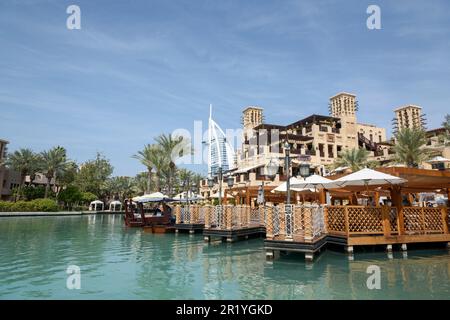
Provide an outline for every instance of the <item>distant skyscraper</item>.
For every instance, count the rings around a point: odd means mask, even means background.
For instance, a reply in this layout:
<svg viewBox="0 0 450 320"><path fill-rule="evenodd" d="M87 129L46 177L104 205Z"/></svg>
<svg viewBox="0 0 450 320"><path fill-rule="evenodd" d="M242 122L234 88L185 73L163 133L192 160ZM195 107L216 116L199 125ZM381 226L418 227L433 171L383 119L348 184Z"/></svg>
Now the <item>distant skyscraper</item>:
<svg viewBox="0 0 450 320"><path fill-rule="evenodd" d="M217 176L220 168L222 168L222 172L228 171L234 167L235 152L227 140L224 132L219 126L212 118L212 107L210 104L210 113L208 125L208 141L206 142L208 146L208 175L211 177Z"/></svg>

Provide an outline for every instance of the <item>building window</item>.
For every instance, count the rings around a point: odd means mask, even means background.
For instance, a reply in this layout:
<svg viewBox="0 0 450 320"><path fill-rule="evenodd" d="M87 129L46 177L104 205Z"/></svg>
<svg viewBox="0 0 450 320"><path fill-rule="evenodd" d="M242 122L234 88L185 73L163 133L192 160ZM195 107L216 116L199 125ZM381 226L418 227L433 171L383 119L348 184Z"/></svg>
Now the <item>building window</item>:
<svg viewBox="0 0 450 320"><path fill-rule="evenodd" d="M320 157L325 157L324 148L324 144L319 144L319 153Z"/></svg>
<svg viewBox="0 0 450 320"><path fill-rule="evenodd" d="M330 158L334 158L333 147L333 145L328 145L328 157Z"/></svg>

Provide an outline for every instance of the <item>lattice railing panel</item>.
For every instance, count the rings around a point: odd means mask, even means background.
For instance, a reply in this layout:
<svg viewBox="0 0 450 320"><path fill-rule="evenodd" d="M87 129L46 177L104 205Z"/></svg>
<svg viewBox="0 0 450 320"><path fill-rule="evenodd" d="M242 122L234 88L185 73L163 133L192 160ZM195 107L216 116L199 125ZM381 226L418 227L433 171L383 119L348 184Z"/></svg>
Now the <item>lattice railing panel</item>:
<svg viewBox="0 0 450 320"><path fill-rule="evenodd" d="M442 212L441 208L432 208L424 207L423 210L425 229L427 233L443 233L444 231Z"/></svg>
<svg viewBox="0 0 450 320"><path fill-rule="evenodd" d="M403 211L404 226L405 232L410 233L417 233L419 234L424 233L424 226L425 226L421 207L404 207L402 211Z"/></svg>
<svg viewBox="0 0 450 320"><path fill-rule="evenodd" d="M181 208L181 223L188 224L190 223L191 217L191 212L189 207L188 206L184 206L182 207Z"/></svg>
<svg viewBox="0 0 450 320"><path fill-rule="evenodd" d="M382 212L381 207L359 207L349 206L347 208L348 214L349 233L383 233Z"/></svg>
<svg viewBox="0 0 450 320"><path fill-rule="evenodd" d="M261 218L261 214L264 214L264 208L262 205L261 207L251 208L249 208L250 216L250 224L255 225L264 225L263 223L261 224L261 221L264 221L264 217L262 220Z"/></svg>
<svg viewBox="0 0 450 320"><path fill-rule="evenodd" d="M324 207L322 206L312 206L311 208L312 220L312 232L313 238L314 238L323 234L326 232L325 224Z"/></svg>
<svg viewBox="0 0 450 320"><path fill-rule="evenodd" d="M306 236L305 235L305 223L306 217L305 217L307 213L304 206L297 206L294 208L293 219L293 233L302 237Z"/></svg>
<svg viewBox="0 0 450 320"><path fill-rule="evenodd" d="M398 220L397 222L398 217L397 212L397 208L393 207L392 207L390 208L389 209L389 224L391 233L398 233Z"/></svg>
<svg viewBox="0 0 450 320"><path fill-rule="evenodd" d="M199 208L198 218L196 223L203 224L205 220L205 215L208 214L209 208L204 206L200 207Z"/></svg>
<svg viewBox="0 0 450 320"><path fill-rule="evenodd" d="M327 223L326 227L328 231L328 232L333 233L333 232L344 233L346 232L345 219L345 211L344 207L327 207L326 209Z"/></svg>
<svg viewBox="0 0 450 320"><path fill-rule="evenodd" d="M272 210L273 210L272 217L273 230L273 234L274 236L278 236L280 233L280 209L278 206L274 206Z"/></svg>
<svg viewBox="0 0 450 320"><path fill-rule="evenodd" d="M291 237L292 239L293 234L294 224L293 219L294 209L294 205L285 205L284 208L284 212L279 212L282 214L284 214L285 233L286 237Z"/></svg>

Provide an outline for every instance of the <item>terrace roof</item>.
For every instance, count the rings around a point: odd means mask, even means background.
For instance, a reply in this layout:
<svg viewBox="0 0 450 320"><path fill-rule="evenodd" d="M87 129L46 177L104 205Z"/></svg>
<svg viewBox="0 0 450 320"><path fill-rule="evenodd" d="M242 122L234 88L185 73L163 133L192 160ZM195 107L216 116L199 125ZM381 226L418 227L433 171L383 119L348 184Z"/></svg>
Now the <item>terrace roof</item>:
<svg viewBox="0 0 450 320"><path fill-rule="evenodd" d="M329 122L339 122L340 120L339 118L328 116L314 114L305 118L295 122L285 127L290 127L303 126L308 124L326 121Z"/></svg>

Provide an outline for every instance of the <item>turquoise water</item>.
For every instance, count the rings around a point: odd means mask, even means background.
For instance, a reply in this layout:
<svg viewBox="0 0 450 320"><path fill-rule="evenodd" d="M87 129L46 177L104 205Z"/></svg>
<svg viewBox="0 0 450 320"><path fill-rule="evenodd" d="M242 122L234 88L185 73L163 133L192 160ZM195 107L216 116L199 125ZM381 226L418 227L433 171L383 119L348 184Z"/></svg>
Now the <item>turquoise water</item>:
<svg viewBox="0 0 450 320"><path fill-rule="evenodd" d="M349 261L346 255L339 252L327 251L318 256L313 264L305 263L301 255L288 255L271 263L265 261L262 239L257 239L231 244L205 244L201 235L169 234L164 235L147 233L138 228L130 229L124 228L121 215L94 215L90 216L68 217L0 218L0 299L412 299L416 298L433 299L450 299L450 256L447 250L426 251L422 250L409 251L406 259L400 252L394 252L394 259L388 259L386 253L355 253L353 261ZM81 270L81 290L69 290L66 286L66 270L69 265L78 265ZM381 289L369 290L366 285L367 276L366 270L369 265L379 265L381 272Z"/></svg>

